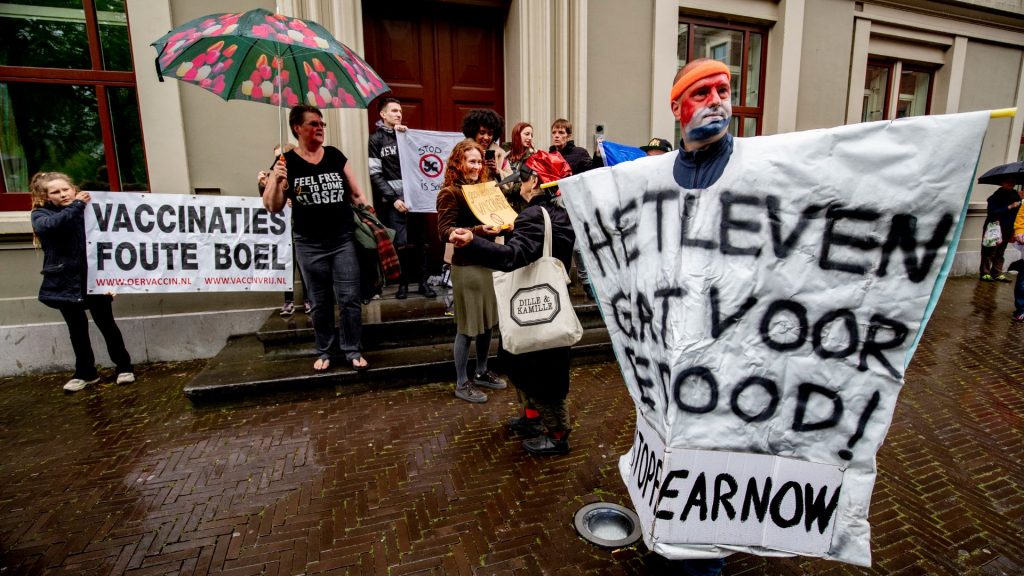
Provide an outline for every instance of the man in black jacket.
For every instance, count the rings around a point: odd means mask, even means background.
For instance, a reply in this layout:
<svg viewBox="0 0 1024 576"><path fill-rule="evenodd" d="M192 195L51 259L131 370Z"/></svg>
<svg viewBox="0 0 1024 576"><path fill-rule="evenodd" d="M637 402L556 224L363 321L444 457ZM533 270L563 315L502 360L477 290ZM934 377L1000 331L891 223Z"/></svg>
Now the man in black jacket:
<svg viewBox="0 0 1024 576"><path fill-rule="evenodd" d="M399 159L396 132L407 130L406 126L402 125L402 106L396 98L382 98L378 105L381 119L377 123L377 130L369 138L369 169L374 204L383 223L396 231L393 243L399 255L403 272L396 295L397 300L407 298L409 279L414 279L418 284L418 293L426 297L436 297L436 293L426 282L426 223L424 214L410 213L404 201L401 170Z"/></svg>
<svg viewBox="0 0 1024 576"><path fill-rule="evenodd" d="M572 138L572 125L567 119L559 118L551 126L552 147L548 150L553 153L558 151L569 165L573 175L579 174L592 168L593 164L590 154L585 148L576 146Z"/></svg>

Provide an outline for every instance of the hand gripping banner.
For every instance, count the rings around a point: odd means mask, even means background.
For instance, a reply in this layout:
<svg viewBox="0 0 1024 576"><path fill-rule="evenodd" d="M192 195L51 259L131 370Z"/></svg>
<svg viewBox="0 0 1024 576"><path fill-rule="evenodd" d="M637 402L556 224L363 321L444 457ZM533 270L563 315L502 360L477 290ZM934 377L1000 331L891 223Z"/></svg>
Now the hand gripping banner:
<svg viewBox="0 0 1024 576"><path fill-rule="evenodd" d="M652 550L670 558L716 557L739 551L765 555L802 554L870 566L868 511L876 472L875 456L886 434L909 361L946 276L963 222L989 112L915 118L737 140L721 179L707 189L683 189L672 178L678 152L641 159L562 180L561 187L638 418L633 448L620 459L620 470L642 523L645 542Z"/></svg>

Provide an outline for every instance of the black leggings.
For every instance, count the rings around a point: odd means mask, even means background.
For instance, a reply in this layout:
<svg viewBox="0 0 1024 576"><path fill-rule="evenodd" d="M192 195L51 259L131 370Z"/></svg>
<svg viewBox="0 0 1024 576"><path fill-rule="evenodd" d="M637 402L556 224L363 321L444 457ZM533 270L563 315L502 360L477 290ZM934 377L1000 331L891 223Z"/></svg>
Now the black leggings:
<svg viewBox="0 0 1024 576"><path fill-rule="evenodd" d="M88 320L86 314L88 308L93 320L103 336L107 347L108 354L117 367L117 373L134 372L130 356L126 349L122 335L114 319L111 306L112 298L106 295L100 296L86 296L84 303L63 305L59 309L67 325L76 360L74 378L93 381L97 376L94 354L91 345Z"/></svg>

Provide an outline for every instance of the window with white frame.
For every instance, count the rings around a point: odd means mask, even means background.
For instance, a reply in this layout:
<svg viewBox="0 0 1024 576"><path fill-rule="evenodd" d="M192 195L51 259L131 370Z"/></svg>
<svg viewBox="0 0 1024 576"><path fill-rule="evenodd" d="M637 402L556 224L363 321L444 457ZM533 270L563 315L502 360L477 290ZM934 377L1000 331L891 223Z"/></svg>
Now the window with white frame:
<svg viewBox="0 0 1024 576"><path fill-rule="evenodd" d="M926 115L930 113L932 92L934 83L934 69L927 66L898 60L869 59L866 71L861 121L888 120L912 116Z"/></svg>

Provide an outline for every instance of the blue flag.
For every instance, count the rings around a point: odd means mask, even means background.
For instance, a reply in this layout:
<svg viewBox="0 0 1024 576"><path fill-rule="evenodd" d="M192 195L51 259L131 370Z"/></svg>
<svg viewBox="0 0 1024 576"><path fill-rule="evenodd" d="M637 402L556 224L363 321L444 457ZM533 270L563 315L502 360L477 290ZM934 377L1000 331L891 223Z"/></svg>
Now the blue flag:
<svg viewBox="0 0 1024 576"><path fill-rule="evenodd" d="M606 140L600 143L602 150L602 154L604 158L605 166L612 166L619 163L632 160L646 156L646 153L637 147L620 144Z"/></svg>

